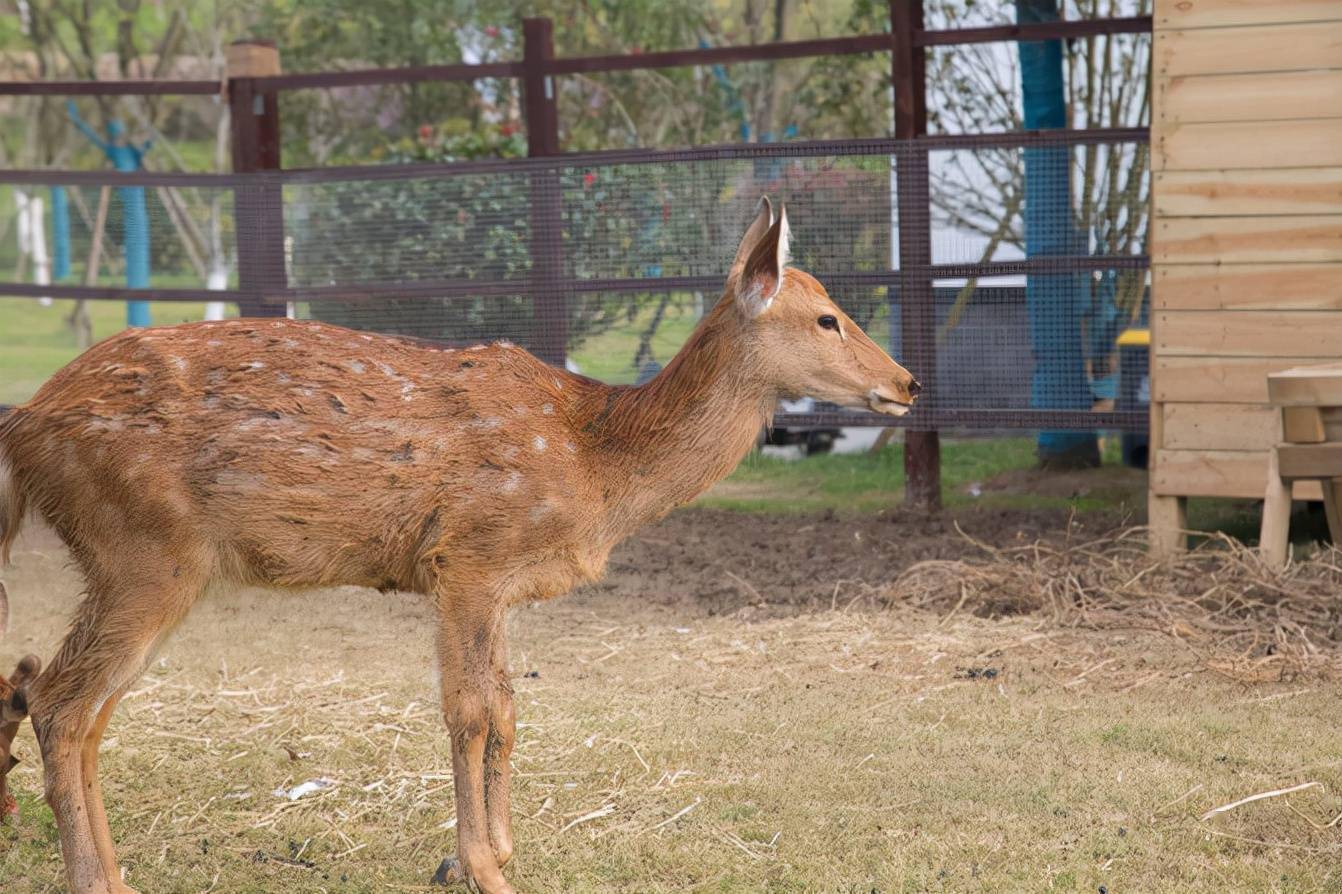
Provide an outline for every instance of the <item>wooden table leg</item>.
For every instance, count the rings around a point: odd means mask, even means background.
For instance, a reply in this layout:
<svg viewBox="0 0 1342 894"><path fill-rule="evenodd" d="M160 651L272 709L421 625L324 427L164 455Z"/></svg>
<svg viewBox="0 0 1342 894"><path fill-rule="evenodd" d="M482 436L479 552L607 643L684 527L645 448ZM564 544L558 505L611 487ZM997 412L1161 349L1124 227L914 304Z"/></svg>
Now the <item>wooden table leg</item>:
<svg viewBox="0 0 1342 894"><path fill-rule="evenodd" d="M1274 567L1285 566L1289 552L1289 529L1291 509L1291 483L1282 479L1279 473L1277 450L1273 448L1269 452L1268 478L1264 501L1260 534L1260 550L1265 562Z"/></svg>

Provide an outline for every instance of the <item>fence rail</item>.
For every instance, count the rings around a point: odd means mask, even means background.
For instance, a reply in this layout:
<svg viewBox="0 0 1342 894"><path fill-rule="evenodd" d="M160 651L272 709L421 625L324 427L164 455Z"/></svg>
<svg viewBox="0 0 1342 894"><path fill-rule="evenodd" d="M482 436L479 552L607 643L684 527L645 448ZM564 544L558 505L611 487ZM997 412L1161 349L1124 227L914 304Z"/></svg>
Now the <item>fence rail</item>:
<svg viewBox="0 0 1342 894"><path fill-rule="evenodd" d="M434 81L470 81L489 78L522 78L532 68L548 76L715 65L892 51L892 33L882 33L725 47L716 47L631 54L581 56L534 60L359 69L344 71L285 74L247 78L258 92L303 89L327 89ZM1117 34L1149 34L1152 30L1152 16L1122 17L953 29L915 30L911 37L912 46L922 48L982 43L1081 38ZM189 80L27 81L0 82L0 95L110 96L121 95L213 95L226 91L226 80Z"/></svg>

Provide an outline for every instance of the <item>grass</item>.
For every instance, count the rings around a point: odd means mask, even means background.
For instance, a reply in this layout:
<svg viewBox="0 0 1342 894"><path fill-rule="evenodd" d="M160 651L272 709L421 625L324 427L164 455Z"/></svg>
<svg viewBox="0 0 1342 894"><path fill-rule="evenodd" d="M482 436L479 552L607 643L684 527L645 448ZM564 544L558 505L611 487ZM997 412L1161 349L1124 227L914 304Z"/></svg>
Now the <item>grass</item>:
<svg viewBox="0 0 1342 894"><path fill-rule="evenodd" d="M510 626L520 725L512 809L518 849L506 875L523 892L820 892L1031 891L1114 892L1335 891L1342 889L1342 839L1326 825L1342 808L1334 721L1342 705L1337 685L1320 679L1250 685L1207 671L1190 648L1162 633L1052 626L1037 616L996 621L904 609L832 611L754 622L740 616L668 615L615 593L591 592L515 613ZM112 824L129 884L159 894L217 891L356 892L420 890L439 859L453 847L450 752L428 673L432 623L427 605L346 588L305 594L224 594L205 600L114 718L101 756ZM25 761L13 776L23 816L0 833L0 883L7 894L54 894L64 889L51 816L41 799L30 729L16 743ZM22 646L49 655L78 590L62 553L27 538L8 577ZM1310 781L1323 784L1294 796L1254 802L1207 821L1204 812L1252 794ZM274 793L320 777L335 787L291 803Z"/></svg>
<svg viewBox="0 0 1342 894"><path fill-rule="evenodd" d="M633 383L638 372L633 363L642 333L652 320L653 310L650 308L641 312L631 321L624 322L600 334L589 337L573 351L572 358L584 374L611 383ZM683 344L697 324L692 305L684 302L670 304L650 344L653 357L664 366Z"/></svg>
<svg viewBox="0 0 1342 894"><path fill-rule="evenodd" d="M887 509L903 500L903 445L895 441L879 452L815 455L800 461L757 453L749 455L729 478L700 499L699 504L715 508L761 512L800 512L826 509L863 512ZM1116 445L1106 444L1106 469L1089 473L1099 486L1076 493L1072 491L1039 493L1016 488L993 490L990 482L1005 473L1032 469L1036 464L1034 439L1028 436L984 439L943 439L941 463L942 489L946 506L954 507L972 504L1018 508L1075 508L1082 511L1136 506L1137 476L1117 467Z"/></svg>

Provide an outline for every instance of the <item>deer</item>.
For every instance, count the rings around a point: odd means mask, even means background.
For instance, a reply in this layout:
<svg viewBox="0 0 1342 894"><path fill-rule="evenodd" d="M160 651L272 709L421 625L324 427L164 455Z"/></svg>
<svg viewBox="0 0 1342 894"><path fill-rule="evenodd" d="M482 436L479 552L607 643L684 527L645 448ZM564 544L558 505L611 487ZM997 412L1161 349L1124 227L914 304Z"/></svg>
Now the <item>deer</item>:
<svg viewBox="0 0 1342 894"><path fill-rule="evenodd" d="M518 603L553 598L601 575L613 546L637 529L688 502L728 474L755 445L781 396L804 396L897 417L910 412L921 386L837 306L814 276L789 265L787 213L762 197L735 254L721 296L662 372L641 386L609 385L557 368L506 342L455 348L288 319L245 319L126 331L94 346L49 379L31 400L0 419L0 561L6 562L21 522L33 510L63 539L88 586L67 635L45 670L26 658L2 711L9 722L30 717L43 763L45 797L55 817L68 885L77 894L132 894L119 869L98 776L99 743L118 702L206 588L216 583L286 589L348 585L419 594L431 600L442 716L450 738L457 828L456 850L432 873L433 884L469 883L487 894L514 892L502 871L514 853L510 811L510 764L516 721L505 637L507 610Z"/></svg>

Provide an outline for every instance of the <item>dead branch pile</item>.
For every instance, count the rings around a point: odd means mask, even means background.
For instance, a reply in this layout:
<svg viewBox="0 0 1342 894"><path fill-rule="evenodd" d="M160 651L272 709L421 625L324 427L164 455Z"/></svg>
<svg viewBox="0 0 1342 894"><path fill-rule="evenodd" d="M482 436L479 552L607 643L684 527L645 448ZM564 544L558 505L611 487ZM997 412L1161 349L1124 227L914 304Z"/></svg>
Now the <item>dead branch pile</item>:
<svg viewBox="0 0 1342 894"><path fill-rule="evenodd" d="M1193 551L1161 561L1148 554L1145 528L1134 528L1089 542L1035 543L1020 547L997 548L964 535L982 555L958 560L929 560L910 567L882 594L886 601L940 612L967 613L989 618L1031 613L1054 625L1096 629L1142 629L1162 632L1183 642L1210 669L1245 682L1296 678L1303 675L1342 676L1342 551L1328 547L1279 571L1265 565L1256 551L1229 537L1211 536Z"/></svg>

